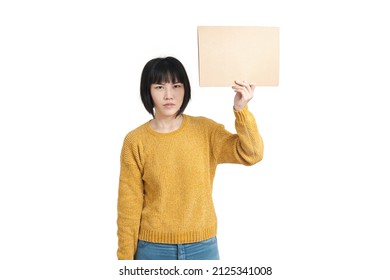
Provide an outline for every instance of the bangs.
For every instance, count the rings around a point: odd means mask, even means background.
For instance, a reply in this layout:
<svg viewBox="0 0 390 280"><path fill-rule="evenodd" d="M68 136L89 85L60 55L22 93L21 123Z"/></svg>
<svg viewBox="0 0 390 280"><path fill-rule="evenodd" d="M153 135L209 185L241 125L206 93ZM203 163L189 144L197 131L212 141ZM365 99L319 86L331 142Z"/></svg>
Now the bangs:
<svg viewBox="0 0 390 280"><path fill-rule="evenodd" d="M165 60L166 61L159 61L161 62L156 64L150 76L151 80L152 81L149 82L158 84L171 83L181 83L185 80L180 70L176 65Z"/></svg>

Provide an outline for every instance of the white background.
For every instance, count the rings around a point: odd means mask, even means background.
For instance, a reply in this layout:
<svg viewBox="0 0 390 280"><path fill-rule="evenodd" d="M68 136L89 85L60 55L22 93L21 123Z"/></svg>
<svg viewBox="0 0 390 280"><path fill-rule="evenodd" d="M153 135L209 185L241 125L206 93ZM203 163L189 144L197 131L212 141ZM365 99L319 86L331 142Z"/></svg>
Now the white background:
<svg viewBox="0 0 390 280"><path fill-rule="evenodd" d="M121 262L116 261L116 205L119 169L119 156L124 134L150 119L139 98L139 81L142 68L148 60L157 56L173 55L183 62L192 81L193 97L185 113L213 118L234 132L233 95L231 88L198 88L197 25L280 26L280 87L258 87L250 106L265 142L264 160L255 166L219 165L214 184L214 196L219 222L220 264L272 266L275 274L269 279L390 279L389 179L390 137L389 132L390 54L388 9L384 1L204 1L77 1L0 1L0 173L0 249L0 279L101 279L116 279Z"/></svg>

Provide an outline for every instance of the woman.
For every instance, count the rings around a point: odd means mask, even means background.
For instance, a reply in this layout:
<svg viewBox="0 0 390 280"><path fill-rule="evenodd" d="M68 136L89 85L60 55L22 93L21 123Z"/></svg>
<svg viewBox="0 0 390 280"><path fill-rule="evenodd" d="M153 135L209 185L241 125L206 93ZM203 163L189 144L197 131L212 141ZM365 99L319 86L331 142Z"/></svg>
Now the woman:
<svg viewBox="0 0 390 280"><path fill-rule="evenodd" d="M147 111L152 115L153 119L130 132L125 137L122 149L118 202L118 259L166 260L170 259L209 260L219 259L216 236L217 230L217 221L212 199L212 186L217 164L222 163L238 163L246 165L252 165L260 161L263 155L263 143L253 116L248 110L247 104L253 97L255 85L237 81L232 88L236 93L234 100L235 123L237 134L233 134L224 129L224 126L204 117L194 117L183 114L191 96L190 83L185 69L180 61L172 57L151 59L142 70L140 91L142 101Z"/></svg>

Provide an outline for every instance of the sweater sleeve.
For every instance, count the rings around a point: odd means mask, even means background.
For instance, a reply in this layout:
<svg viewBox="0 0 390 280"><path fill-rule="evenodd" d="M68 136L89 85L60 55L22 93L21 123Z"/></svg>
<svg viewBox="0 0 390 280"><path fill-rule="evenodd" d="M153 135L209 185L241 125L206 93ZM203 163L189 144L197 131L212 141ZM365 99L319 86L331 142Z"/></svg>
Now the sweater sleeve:
<svg viewBox="0 0 390 280"><path fill-rule="evenodd" d="M239 112L234 110L235 118L235 127L238 134L233 134L226 130L223 125L218 125L213 134L213 153L217 163L237 163L247 165L252 165L260 161L263 157L263 141L261 136L259 133L255 119L251 112L249 111L247 106Z"/></svg>
<svg viewBox="0 0 390 280"><path fill-rule="evenodd" d="M126 137L122 148L120 166L119 190L118 195L117 214L118 212L117 224L118 245L117 256L119 260L130 260L134 259L134 255L137 248L138 238L143 202L143 193L144 191L141 172L137 158L137 153L129 141L128 137Z"/></svg>

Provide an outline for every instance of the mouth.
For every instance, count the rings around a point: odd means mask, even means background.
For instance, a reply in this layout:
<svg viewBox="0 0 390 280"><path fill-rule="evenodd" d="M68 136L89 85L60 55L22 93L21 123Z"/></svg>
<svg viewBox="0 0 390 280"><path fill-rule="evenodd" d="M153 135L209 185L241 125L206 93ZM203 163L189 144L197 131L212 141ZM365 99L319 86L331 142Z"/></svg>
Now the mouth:
<svg viewBox="0 0 390 280"><path fill-rule="evenodd" d="M176 105L172 103L168 103L163 105L165 107L169 107L167 108L172 107Z"/></svg>

